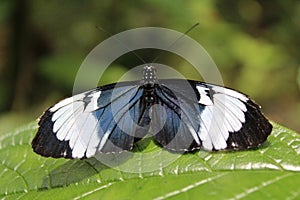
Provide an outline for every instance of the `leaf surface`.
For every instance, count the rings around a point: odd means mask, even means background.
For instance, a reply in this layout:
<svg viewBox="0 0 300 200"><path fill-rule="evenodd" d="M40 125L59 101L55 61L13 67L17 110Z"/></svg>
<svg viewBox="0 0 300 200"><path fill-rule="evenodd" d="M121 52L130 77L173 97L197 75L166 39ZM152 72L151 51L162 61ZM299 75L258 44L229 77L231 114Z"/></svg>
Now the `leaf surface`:
<svg viewBox="0 0 300 200"><path fill-rule="evenodd" d="M192 199L206 198L223 199L284 199L288 198L293 199L300 198L300 172L300 135L277 124L273 123L273 131L264 145L254 150L231 152L210 152L200 151L183 155L173 154L163 150L148 140L140 142L133 153L124 158L117 156L106 158L103 165L103 154L100 159L73 160L46 158L39 156L32 151L30 143L37 130L37 123L32 123L13 132L0 136L0 197L6 199L52 199L134 199Z"/></svg>

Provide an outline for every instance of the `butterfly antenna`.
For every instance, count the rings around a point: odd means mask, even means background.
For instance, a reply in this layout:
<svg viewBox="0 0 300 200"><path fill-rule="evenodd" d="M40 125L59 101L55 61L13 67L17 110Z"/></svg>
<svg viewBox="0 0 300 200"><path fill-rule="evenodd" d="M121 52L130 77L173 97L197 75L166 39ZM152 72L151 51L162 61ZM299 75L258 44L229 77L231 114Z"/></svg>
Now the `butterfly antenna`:
<svg viewBox="0 0 300 200"><path fill-rule="evenodd" d="M199 25L199 22L198 22L195 24L185 32L172 43L167 47L167 51L168 50L177 43L180 39L186 35L195 28ZM153 63L157 61L161 56L163 53L164 52L160 52L160 54L151 62Z"/></svg>
<svg viewBox="0 0 300 200"><path fill-rule="evenodd" d="M96 27L97 29L103 32L109 36L112 37L121 44L128 50L134 54L137 58L145 64L146 64L145 60L140 57L135 51L127 47L124 43L125 42L122 42L119 38L114 35L113 35L101 27L97 26Z"/></svg>

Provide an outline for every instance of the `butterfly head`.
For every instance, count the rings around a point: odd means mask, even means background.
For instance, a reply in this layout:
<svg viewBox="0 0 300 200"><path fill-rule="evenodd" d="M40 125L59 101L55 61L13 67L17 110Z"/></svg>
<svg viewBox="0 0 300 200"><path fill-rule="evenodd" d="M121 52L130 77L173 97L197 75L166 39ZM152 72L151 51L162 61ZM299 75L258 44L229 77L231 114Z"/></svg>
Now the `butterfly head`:
<svg viewBox="0 0 300 200"><path fill-rule="evenodd" d="M143 74L143 84L147 86L153 87L156 82L157 82L156 71L155 67L150 65L146 65L145 67L144 65Z"/></svg>

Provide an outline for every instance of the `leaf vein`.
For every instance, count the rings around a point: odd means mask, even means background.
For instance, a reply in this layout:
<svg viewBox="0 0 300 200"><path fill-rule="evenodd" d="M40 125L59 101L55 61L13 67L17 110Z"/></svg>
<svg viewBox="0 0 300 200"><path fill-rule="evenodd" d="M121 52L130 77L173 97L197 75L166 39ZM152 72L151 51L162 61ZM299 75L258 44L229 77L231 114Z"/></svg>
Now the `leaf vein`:
<svg viewBox="0 0 300 200"><path fill-rule="evenodd" d="M73 200L77 200L85 197L89 195L93 194L93 193L98 191L109 187L115 183L116 182L111 182L107 184L99 187L95 189L88 192L84 193L81 195L74 198L73 199Z"/></svg>
<svg viewBox="0 0 300 200"><path fill-rule="evenodd" d="M166 199L170 197L178 195L178 194L186 192L194 188L199 186L210 182L223 176L227 174L228 173L222 173L224 174L215 175L217 176L210 177L206 179L204 179L193 184L187 186L179 190L176 190L168 193L162 196L160 196L153 199L155 200L161 200Z"/></svg>
<svg viewBox="0 0 300 200"><path fill-rule="evenodd" d="M249 195L262 189L265 187L266 187L277 182L278 181L293 175L292 173L288 173L290 174L285 174L281 176L278 176L274 178L267 181L262 182L260 185L252 187L248 189L244 192L237 194L232 198L228 199L231 200L238 200L244 198Z"/></svg>

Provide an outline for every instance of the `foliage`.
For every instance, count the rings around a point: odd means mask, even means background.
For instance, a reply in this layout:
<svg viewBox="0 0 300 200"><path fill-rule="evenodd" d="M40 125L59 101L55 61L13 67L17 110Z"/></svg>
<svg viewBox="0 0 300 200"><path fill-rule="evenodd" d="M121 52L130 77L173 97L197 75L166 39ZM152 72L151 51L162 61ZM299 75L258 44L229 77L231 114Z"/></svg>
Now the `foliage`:
<svg viewBox="0 0 300 200"><path fill-rule="evenodd" d="M0 197L4 199L31 199L35 198L42 199L49 199L53 197L57 199L148 199L197 199L202 198L225 199L238 199L242 198L251 199L296 199L300 197L299 183L300 179L300 136L296 133L274 123L274 129L266 144L255 150L232 152L209 152L201 151L180 156L174 162L167 166L151 172L141 172L145 168L156 164L160 167L160 163L175 155L167 152L149 159L146 163L140 163L141 155L161 149L151 143L141 150L140 155L137 149L133 156L113 168L107 167L97 160L93 158L85 160L72 160L45 158L33 153L30 143L36 131L36 123L32 123L0 137ZM123 167L140 169L140 173L130 173L118 170Z"/></svg>
<svg viewBox="0 0 300 200"><path fill-rule="evenodd" d="M203 46L217 64L226 85L248 94L254 99L261 104L264 111L271 119L283 123L296 130L300 130L298 120L300 116L299 91L299 81L295 75L299 70L300 59L299 54L300 38L299 13L300 6L299 1L294 0L288 1L235 0L171 1L112 1L106 0L102 1L88 0L83 2L77 1L62 1L54 0L50 2L38 1L0 1L0 38L0 112L19 111L33 113L38 117L44 109L45 101L50 105L61 98L71 94L75 75L82 61L93 48L108 37L123 31L134 28L151 26L164 27L184 32L197 22L201 25L188 34ZM137 58L128 54L123 56L111 65L112 70L104 74L104 83L119 81L120 76L137 63ZM190 64L174 56L169 58L164 56L158 61L175 68L190 78L194 78L194 73ZM145 61L152 60L157 54L138 52ZM0 120L0 128L6 125L5 121ZM32 121L30 114L27 120ZM101 27L104 31L96 27Z"/></svg>

